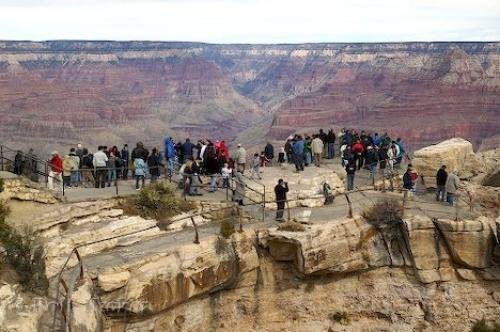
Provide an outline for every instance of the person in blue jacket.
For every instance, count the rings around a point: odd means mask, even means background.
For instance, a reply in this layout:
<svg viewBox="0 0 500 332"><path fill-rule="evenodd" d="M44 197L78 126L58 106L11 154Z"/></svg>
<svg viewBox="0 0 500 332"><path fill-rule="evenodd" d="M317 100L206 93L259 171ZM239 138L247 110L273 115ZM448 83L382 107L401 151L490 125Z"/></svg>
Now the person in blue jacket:
<svg viewBox="0 0 500 332"><path fill-rule="evenodd" d="M166 136L164 140L164 150L165 158L168 164L169 176L171 176L175 168L175 161L176 153L175 144L173 140L170 136Z"/></svg>

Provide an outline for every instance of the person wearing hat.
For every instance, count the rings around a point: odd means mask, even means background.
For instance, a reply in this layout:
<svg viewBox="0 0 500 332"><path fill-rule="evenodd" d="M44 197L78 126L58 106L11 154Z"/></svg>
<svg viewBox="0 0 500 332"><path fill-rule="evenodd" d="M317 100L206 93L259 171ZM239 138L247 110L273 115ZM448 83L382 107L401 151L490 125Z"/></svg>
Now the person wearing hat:
<svg viewBox="0 0 500 332"><path fill-rule="evenodd" d="M48 176L48 187L51 191L52 190L54 189L54 185L53 180L55 179L60 183L62 183L62 178L63 162L57 151L53 151L51 154L51 158L48 162L50 169Z"/></svg>

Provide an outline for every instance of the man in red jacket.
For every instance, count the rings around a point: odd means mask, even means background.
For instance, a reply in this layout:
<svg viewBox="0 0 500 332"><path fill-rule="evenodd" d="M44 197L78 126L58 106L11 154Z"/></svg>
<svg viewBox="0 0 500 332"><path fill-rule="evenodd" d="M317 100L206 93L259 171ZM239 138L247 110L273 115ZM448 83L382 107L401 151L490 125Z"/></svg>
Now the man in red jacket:
<svg viewBox="0 0 500 332"><path fill-rule="evenodd" d="M55 179L59 184L62 183L62 178L63 162L57 151L53 151L51 155L51 159L47 162L51 168L48 175L48 188L52 190L54 189L54 185L53 180Z"/></svg>
<svg viewBox="0 0 500 332"><path fill-rule="evenodd" d="M359 139L353 144L352 148L352 152L353 152L358 165L357 168L359 171L363 165L363 156L365 149L363 145Z"/></svg>

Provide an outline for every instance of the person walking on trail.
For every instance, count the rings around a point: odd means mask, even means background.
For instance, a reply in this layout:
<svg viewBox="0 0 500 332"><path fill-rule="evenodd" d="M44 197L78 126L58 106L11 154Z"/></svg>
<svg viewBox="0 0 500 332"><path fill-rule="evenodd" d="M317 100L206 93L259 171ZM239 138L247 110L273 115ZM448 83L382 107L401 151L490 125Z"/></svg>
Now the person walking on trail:
<svg viewBox="0 0 500 332"><path fill-rule="evenodd" d="M287 200L287 193L289 190L288 185L289 184L282 179L279 179L277 184L274 189L276 200L277 207L276 216L275 220L280 222L284 220L283 217L285 206L285 204Z"/></svg>
<svg viewBox="0 0 500 332"><path fill-rule="evenodd" d="M446 193L446 185L448 174L446 171L446 166L442 165L440 169L437 171L436 178L436 201L445 201Z"/></svg>
<svg viewBox="0 0 500 332"><path fill-rule="evenodd" d="M54 179L60 183L63 181L62 176L63 166L63 162L57 151L53 151L51 155L51 159L48 162L50 169L47 180L48 182L48 187L50 190L54 190Z"/></svg>
<svg viewBox="0 0 500 332"><path fill-rule="evenodd" d="M145 161L141 158L136 158L134 161L134 166L135 172L134 172L136 181L135 190L139 190L145 186L146 165ZM139 187L139 181L141 181L141 187Z"/></svg>
<svg viewBox="0 0 500 332"><path fill-rule="evenodd" d="M245 190L246 186L242 172L238 169L235 174L235 188L233 192L233 201L238 203L240 206L244 206L243 200L245 196Z"/></svg>
<svg viewBox="0 0 500 332"><path fill-rule="evenodd" d="M460 181L457 175L452 172L450 172L447 177L445 188L446 190L446 195L448 204L452 206L455 205L456 199L456 194L458 190L460 183Z"/></svg>
<svg viewBox="0 0 500 332"><path fill-rule="evenodd" d="M264 149L264 154L267 159L269 159L269 166L272 166L273 161L274 157L274 149L273 145L269 142L268 141Z"/></svg>
<svg viewBox="0 0 500 332"><path fill-rule="evenodd" d="M296 141L293 144L292 149L293 155L293 159L295 164L296 170L296 172L303 171L304 171L304 142L301 136L299 134Z"/></svg>
<svg viewBox="0 0 500 332"><path fill-rule="evenodd" d="M347 189L348 191L352 191L354 188L354 180L356 169L356 164L355 160L350 160L347 164L345 168L347 176L346 175L347 181Z"/></svg>
<svg viewBox="0 0 500 332"><path fill-rule="evenodd" d="M258 153L255 153L252 160L251 169L251 178L254 179L256 178L260 180L263 178L260 175L260 161L261 163L260 157Z"/></svg>
<svg viewBox="0 0 500 332"><path fill-rule="evenodd" d="M221 171L223 180L223 184L222 187L225 188L231 188L231 184L230 182L232 174L233 173L231 168L229 168L228 163L224 163L224 165Z"/></svg>
<svg viewBox="0 0 500 332"><path fill-rule="evenodd" d="M312 140L311 147L312 152L314 156L314 160L316 167L320 167L321 158L323 154L324 147L324 143L323 142L318 135L314 135L314 139Z"/></svg>
<svg viewBox="0 0 500 332"><path fill-rule="evenodd" d="M93 162L95 177L95 188L104 188L105 186L107 170L106 169L108 158L106 154L103 150L104 150L103 146L99 146L97 151L93 156Z"/></svg>
<svg viewBox="0 0 500 332"><path fill-rule="evenodd" d="M246 150L240 145L242 144L238 144L237 147L237 149L234 158L236 162L237 166L237 169L243 174L244 174L246 166L246 161L247 155Z"/></svg>

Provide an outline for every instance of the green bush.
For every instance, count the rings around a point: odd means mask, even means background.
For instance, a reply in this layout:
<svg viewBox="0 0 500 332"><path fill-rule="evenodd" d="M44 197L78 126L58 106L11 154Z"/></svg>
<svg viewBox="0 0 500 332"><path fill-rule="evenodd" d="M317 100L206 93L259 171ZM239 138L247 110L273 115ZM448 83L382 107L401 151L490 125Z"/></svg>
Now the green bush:
<svg viewBox="0 0 500 332"><path fill-rule="evenodd" d="M192 203L181 200L175 193L173 188L165 182L158 182L144 187L138 194L125 200L121 205L126 214L139 215L145 218L149 218L161 221L178 214L192 209L193 207Z"/></svg>
<svg viewBox="0 0 500 332"><path fill-rule="evenodd" d="M403 215L403 210L401 202L394 198L385 198L377 201L376 204L366 209L362 212L362 216L371 224L377 226L381 226L393 223L402 219Z"/></svg>
<svg viewBox="0 0 500 332"><path fill-rule="evenodd" d="M500 332L500 324L496 323L492 324L494 325L489 326L483 318L482 320L476 321L473 326L471 330L471 332Z"/></svg>
<svg viewBox="0 0 500 332"><path fill-rule="evenodd" d="M32 231L27 228L24 233L18 232L5 222L5 218L9 212L7 207L5 207L4 203L0 202L0 242L5 249L4 258L5 262L15 270L19 278L19 281L25 290L40 294L46 294L48 287L48 281L45 275L45 260L43 247L37 243Z"/></svg>

